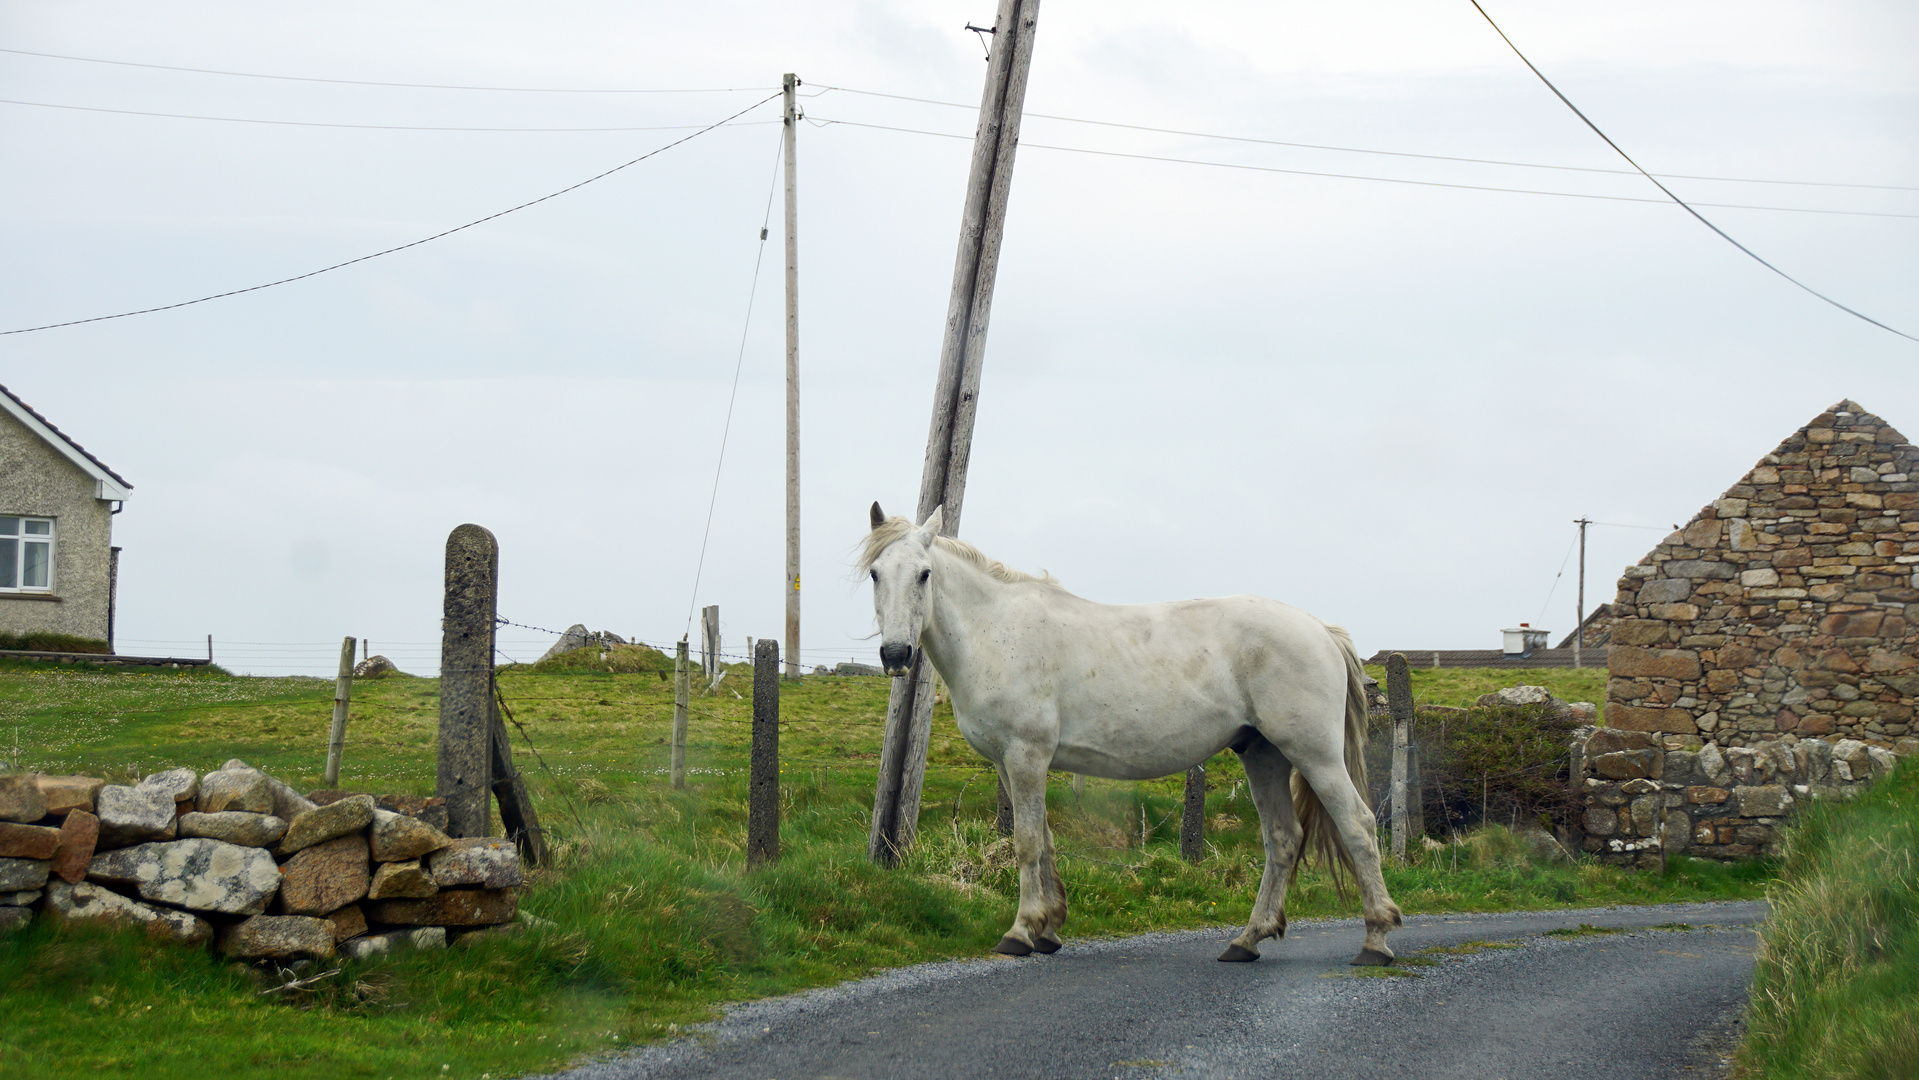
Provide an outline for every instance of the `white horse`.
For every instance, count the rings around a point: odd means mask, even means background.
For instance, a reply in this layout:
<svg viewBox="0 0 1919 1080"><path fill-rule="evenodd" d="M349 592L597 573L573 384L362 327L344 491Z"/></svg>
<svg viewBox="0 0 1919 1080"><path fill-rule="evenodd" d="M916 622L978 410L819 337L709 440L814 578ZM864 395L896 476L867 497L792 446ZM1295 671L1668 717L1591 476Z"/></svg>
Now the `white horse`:
<svg viewBox="0 0 1919 1080"><path fill-rule="evenodd" d="M1262 827L1267 863L1248 924L1218 960L1256 961L1259 941L1285 933L1284 895L1297 863L1309 845L1354 875L1361 895L1367 933L1354 964L1388 965L1394 957L1385 936L1402 919L1383 882L1373 815L1366 804L1363 750L1367 721L1362 666L1346 631L1279 602L1252 596L1128 606L1096 604L1066 592L1053 579L1015 572L963 542L941 534L943 511L936 508L923 524L885 515L875 502L859 565L874 581L882 663L890 676L907 675L917 646L947 684L960 732L972 747L994 763L1011 797L1021 894L1016 919L995 950L1010 955L1056 952L1067 909L1045 812L1048 769L1126 780L1174 775L1230 746L1240 756Z"/></svg>

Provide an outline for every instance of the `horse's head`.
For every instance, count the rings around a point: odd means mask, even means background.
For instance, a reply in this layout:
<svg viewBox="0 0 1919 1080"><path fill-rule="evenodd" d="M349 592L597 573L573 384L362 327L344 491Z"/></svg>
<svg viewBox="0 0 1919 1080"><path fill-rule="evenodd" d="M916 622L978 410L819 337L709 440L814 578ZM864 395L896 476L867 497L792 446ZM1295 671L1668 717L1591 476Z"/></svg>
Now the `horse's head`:
<svg viewBox="0 0 1919 1080"><path fill-rule="evenodd" d="M874 586L874 606L879 627L881 663L888 674L897 677L907 675L921 634L932 611L932 546L943 524L943 508L936 508L921 525L913 526L907 518L887 518L876 501L871 508L871 527L864 562Z"/></svg>

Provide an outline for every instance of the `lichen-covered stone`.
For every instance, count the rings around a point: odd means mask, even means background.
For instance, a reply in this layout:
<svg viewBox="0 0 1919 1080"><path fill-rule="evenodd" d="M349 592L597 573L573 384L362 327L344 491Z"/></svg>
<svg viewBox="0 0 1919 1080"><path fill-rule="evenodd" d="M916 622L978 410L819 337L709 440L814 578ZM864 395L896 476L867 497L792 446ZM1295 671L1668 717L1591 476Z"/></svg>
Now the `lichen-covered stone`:
<svg viewBox="0 0 1919 1080"><path fill-rule="evenodd" d="M247 847L269 847L281 840L287 829L287 822L273 815L238 811L224 811L212 813L193 812L181 815L178 822L178 835L182 838L208 838Z"/></svg>
<svg viewBox="0 0 1919 1080"><path fill-rule="evenodd" d="M491 889L501 889L519 885L522 881L521 863L517 849L511 840L484 837L458 839L429 855L426 860L428 871L441 888L470 885L476 885Z"/></svg>
<svg viewBox="0 0 1919 1080"><path fill-rule="evenodd" d="M93 811L98 793L106 785L103 779L82 776L34 774L32 778L46 800L46 814L50 816L64 816L76 810Z"/></svg>
<svg viewBox="0 0 1919 1080"><path fill-rule="evenodd" d="M0 934L5 934L17 931L24 928L31 923L35 915L34 909L21 906L0 907Z"/></svg>
<svg viewBox="0 0 1919 1080"><path fill-rule="evenodd" d="M379 864L374 873L368 889L369 899L400 899L429 897L439 892L439 886L418 859Z"/></svg>
<svg viewBox="0 0 1919 1080"><path fill-rule="evenodd" d="M388 810L376 808L370 834L373 859L378 862L399 862L416 859L446 846L452 842L442 830L421 819Z"/></svg>
<svg viewBox="0 0 1919 1080"><path fill-rule="evenodd" d="M198 838L162 843L151 843L96 855L89 866L88 878L93 881L137 889L143 898L194 910L232 914L255 914L263 912L280 884L280 872L271 855L262 849L243 847L209 839Z"/></svg>
<svg viewBox="0 0 1919 1080"><path fill-rule="evenodd" d="M182 944L203 945L213 938L212 924L187 912L144 904L92 883L69 884L56 879L48 886L45 907L50 916L65 921L95 921L142 927L151 937Z"/></svg>
<svg viewBox="0 0 1919 1080"><path fill-rule="evenodd" d="M149 775L140 781L137 787L161 793L176 804L193 801L198 791L198 775L192 768L180 767Z"/></svg>
<svg viewBox="0 0 1919 1080"><path fill-rule="evenodd" d="M355 903L329 913L324 917L333 925L336 942L343 942L367 933L368 925L361 907Z"/></svg>
<svg viewBox="0 0 1919 1080"><path fill-rule="evenodd" d="M373 821L374 803L370 795L357 795L332 804L304 812L289 821L287 831L280 843L279 850L283 855L289 855L322 842L366 828Z"/></svg>
<svg viewBox="0 0 1919 1080"><path fill-rule="evenodd" d="M217 947L224 956L246 960L310 958L325 958L336 954L335 924L323 918L294 915L279 916L257 915L221 930Z"/></svg>
<svg viewBox="0 0 1919 1080"><path fill-rule="evenodd" d="M23 823L35 822L47 816L48 808L47 801L31 774L19 773L0 774L0 821Z"/></svg>
<svg viewBox="0 0 1919 1080"><path fill-rule="evenodd" d="M48 860L9 858L0 858L0 891L34 890L42 888L48 880L50 865Z"/></svg>
<svg viewBox="0 0 1919 1080"><path fill-rule="evenodd" d="M1791 813L1794 807L1794 801L1788 789L1782 785L1737 786L1733 792L1738 814L1743 817L1780 817Z"/></svg>
<svg viewBox="0 0 1919 1080"><path fill-rule="evenodd" d="M230 759L222 765L223 770L234 770L258 773L265 777L270 793L272 804L266 811L289 822L300 814L314 809L316 804L280 780L253 767L241 759Z"/></svg>
<svg viewBox="0 0 1919 1080"><path fill-rule="evenodd" d="M171 839L174 835L176 818L174 801L163 791L120 785L105 785L99 793L96 802L99 825L98 846L103 847L120 847L152 840Z"/></svg>
<svg viewBox="0 0 1919 1080"><path fill-rule="evenodd" d="M440 926L424 926L409 930L399 930L367 935L344 943L340 949L343 956L357 960L399 951L444 949L447 943L447 929Z"/></svg>

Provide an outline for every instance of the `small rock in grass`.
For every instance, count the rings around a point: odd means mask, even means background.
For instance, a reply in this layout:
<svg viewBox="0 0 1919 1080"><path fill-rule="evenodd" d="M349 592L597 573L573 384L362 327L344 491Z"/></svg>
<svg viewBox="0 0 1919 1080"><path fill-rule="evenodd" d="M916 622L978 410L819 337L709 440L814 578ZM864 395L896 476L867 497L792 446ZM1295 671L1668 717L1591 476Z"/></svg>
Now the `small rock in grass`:
<svg viewBox="0 0 1919 1080"><path fill-rule="evenodd" d="M344 943L340 948L341 953L351 959L364 959L397 951L443 949L447 943L447 931L444 927L430 926L407 930L398 930L364 936Z"/></svg>
<svg viewBox="0 0 1919 1080"><path fill-rule="evenodd" d="M424 898L438 893L438 886L417 859L378 864L367 893L369 899Z"/></svg>
<svg viewBox="0 0 1919 1080"><path fill-rule="evenodd" d="M89 866L88 879L137 889L143 898L194 910L248 915L261 913L280 885L280 872L271 855L262 849L242 847L209 839L198 838L164 843L152 843L96 855Z"/></svg>
<svg viewBox="0 0 1919 1080"><path fill-rule="evenodd" d="M106 785L104 780L86 776L34 774L33 779L46 801L48 816L63 816L76 810L93 811L98 793Z"/></svg>
<svg viewBox="0 0 1919 1080"><path fill-rule="evenodd" d="M342 836L311 846L293 855L282 867L279 900L286 914L321 916L366 897L369 881L368 848L366 838L356 833Z"/></svg>
<svg viewBox="0 0 1919 1080"><path fill-rule="evenodd" d="M97 816L85 810L75 809L68 813L59 830L59 845L52 861L51 872L70 884L77 884L84 880L97 846L100 824Z"/></svg>
<svg viewBox="0 0 1919 1080"><path fill-rule="evenodd" d="M47 801L31 774L15 773L0 776L0 821L27 823L35 822L46 816L48 811Z"/></svg>
<svg viewBox="0 0 1919 1080"><path fill-rule="evenodd" d="M269 847L278 842L286 833L287 823L282 819L273 815L236 811L225 811L212 813L190 812L179 817L178 834L181 838L208 838L247 847Z"/></svg>
<svg viewBox="0 0 1919 1080"><path fill-rule="evenodd" d="M376 809L371 834L373 859L377 862L399 862L415 859L453 843L440 829L423 820L385 809Z"/></svg>
<svg viewBox="0 0 1919 1080"><path fill-rule="evenodd" d="M334 955L336 948L334 924L323 918L292 915L282 916L259 915L222 929L219 936L219 951L230 958L255 960L260 959L325 958Z"/></svg>
<svg viewBox="0 0 1919 1080"><path fill-rule="evenodd" d="M0 858L0 891L17 891L39 889L43 887L48 879L50 864L47 860Z"/></svg>
<svg viewBox="0 0 1919 1080"><path fill-rule="evenodd" d="M150 775L141 780L136 787L162 793L176 803L193 801L198 791L198 775L192 768L181 767Z"/></svg>
<svg viewBox="0 0 1919 1080"><path fill-rule="evenodd" d="M34 909L26 907L0 907L0 934L4 934L21 929L30 924L34 917Z"/></svg>
<svg viewBox="0 0 1919 1080"><path fill-rule="evenodd" d="M202 813L216 813L234 811L267 814L273 809L272 791L264 774L248 769L224 769L207 774L201 781L195 808Z"/></svg>
<svg viewBox="0 0 1919 1080"><path fill-rule="evenodd" d="M152 938L200 946L213 938L212 926L206 921L186 912L144 904L92 883L71 884L56 880L48 886L45 907L50 916L60 920L95 921L142 927Z"/></svg>
<svg viewBox="0 0 1919 1080"><path fill-rule="evenodd" d="M60 829L0 821L0 857L27 859L51 859L59 845Z"/></svg>
<svg viewBox="0 0 1919 1080"><path fill-rule="evenodd" d="M476 885L491 889L508 888L522 883L521 863L517 849L511 840L497 838L480 837L454 840L447 846L427 856L427 868L435 882L442 887Z"/></svg>
<svg viewBox="0 0 1919 1080"><path fill-rule="evenodd" d="M289 821L287 831L277 848L282 855L289 855L319 843L363 829L374 820L374 802L370 795L358 795L302 813Z"/></svg>

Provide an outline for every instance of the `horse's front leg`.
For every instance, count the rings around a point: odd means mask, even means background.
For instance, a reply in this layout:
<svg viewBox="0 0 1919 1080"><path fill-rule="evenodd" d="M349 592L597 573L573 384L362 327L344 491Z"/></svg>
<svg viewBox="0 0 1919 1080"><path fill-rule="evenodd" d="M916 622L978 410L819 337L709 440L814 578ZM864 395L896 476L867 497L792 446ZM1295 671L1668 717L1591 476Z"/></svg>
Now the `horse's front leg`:
<svg viewBox="0 0 1919 1080"><path fill-rule="evenodd" d="M1046 819L1046 783L1050 754L1035 747L1017 744L1008 749L1001 764L1014 814L1014 852L1019 869L1020 897L1016 920L993 951L1012 956L1023 956L1035 951L1051 953L1060 947L1054 930L1064 919L1064 897L1051 863L1050 837Z"/></svg>

